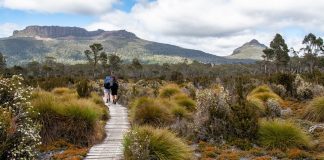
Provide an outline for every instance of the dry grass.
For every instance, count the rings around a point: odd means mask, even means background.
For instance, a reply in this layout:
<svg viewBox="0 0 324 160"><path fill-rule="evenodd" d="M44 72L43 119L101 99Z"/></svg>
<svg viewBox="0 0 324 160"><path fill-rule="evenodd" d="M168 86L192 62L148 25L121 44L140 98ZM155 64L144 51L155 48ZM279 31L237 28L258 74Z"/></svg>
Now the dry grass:
<svg viewBox="0 0 324 160"><path fill-rule="evenodd" d="M324 97L318 97L320 98L315 98L315 99L311 101L304 116L307 119L311 121L318 122L324 122Z"/></svg>
<svg viewBox="0 0 324 160"><path fill-rule="evenodd" d="M136 127L129 133L128 133L124 139L124 146L125 150L124 151L125 159L139 160L146 159L177 160L187 160L192 159L193 156L192 151L189 146L184 143L180 138L176 137L176 135L166 129L157 129L152 127L146 126L141 127Z"/></svg>
<svg viewBox="0 0 324 160"><path fill-rule="evenodd" d="M175 95L181 93L181 91L179 87L180 86L178 86L175 84L169 84L165 86L160 89L159 94L160 92L159 96L162 98L170 98Z"/></svg>

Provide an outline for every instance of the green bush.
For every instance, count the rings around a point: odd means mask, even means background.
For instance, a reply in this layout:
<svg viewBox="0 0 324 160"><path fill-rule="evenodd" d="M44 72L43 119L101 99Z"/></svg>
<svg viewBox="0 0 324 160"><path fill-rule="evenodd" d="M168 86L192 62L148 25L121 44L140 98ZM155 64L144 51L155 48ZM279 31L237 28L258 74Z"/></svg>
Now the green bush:
<svg viewBox="0 0 324 160"><path fill-rule="evenodd" d="M132 106L131 111L131 119L133 123L140 125L147 124L147 125L160 126L165 126L165 125L170 123L172 119L172 116L169 109L155 100L154 99L142 97L142 98L137 99Z"/></svg>
<svg viewBox="0 0 324 160"><path fill-rule="evenodd" d="M258 128L258 115L256 110L254 104L247 102L244 103L240 105L238 104L231 107L233 115L231 119L231 123L230 125L233 130L231 133L235 138L239 138L252 140L256 139Z"/></svg>
<svg viewBox="0 0 324 160"><path fill-rule="evenodd" d="M187 160L192 158L193 156L192 152L189 146L184 143L181 139L176 137L176 135L165 129L156 129L152 127L145 126L143 127L136 127L131 130L124 138L124 153L125 159L130 160L156 159L163 160Z"/></svg>
<svg viewBox="0 0 324 160"><path fill-rule="evenodd" d="M300 128L294 124L294 123L282 120L271 120L267 121L262 121L260 124L260 128L258 132L259 141L262 146L269 148L277 148L282 149L298 147L300 148L305 147L309 147L310 143L310 137Z"/></svg>
<svg viewBox="0 0 324 160"><path fill-rule="evenodd" d="M80 97L88 97L90 94L90 87L88 83L88 80L82 80L78 82L76 88L77 86L77 92Z"/></svg>
<svg viewBox="0 0 324 160"><path fill-rule="evenodd" d="M309 120L317 122L324 122L324 97L318 97L311 101L309 106L308 107L304 117Z"/></svg>

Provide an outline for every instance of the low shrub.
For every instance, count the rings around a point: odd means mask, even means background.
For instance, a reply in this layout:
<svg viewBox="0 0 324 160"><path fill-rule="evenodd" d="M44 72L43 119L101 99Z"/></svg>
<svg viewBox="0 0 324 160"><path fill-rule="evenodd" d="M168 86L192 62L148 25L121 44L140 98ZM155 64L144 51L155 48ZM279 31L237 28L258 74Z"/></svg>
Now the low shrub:
<svg viewBox="0 0 324 160"><path fill-rule="evenodd" d="M195 127L196 135L196 140L203 140L207 141L208 140L220 141L231 134L231 130L229 126L232 116L232 112L229 103L230 98L228 92L223 88L218 91L212 89L208 89L202 90L197 93L197 110L194 116L193 122Z"/></svg>
<svg viewBox="0 0 324 160"><path fill-rule="evenodd" d="M170 85L167 85L163 87L160 90L160 94L158 95L162 98L170 98L175 95L181 93L181 91L179 87L177 85L173 84L168 84Z"/></svg>
<svg viewBox="0 0 324 160"><path fill-rule="evenodd" d="M150 98L143 97L138 99L134 102L134 103L131 108L131 119L133 123L140 125L147 124L147 125L160 126L165 126L165 125L170 123L172 119L172 116L170 112L169 108L165 107L166 106L159 103L159 102L155 100Z"/></svg>
<svg viewBox="0 0 324 160"><path fill-rule="evenodd" d="M152 127L145 126L143 127L136 127L131 130L124 138L124 153L125 159L135 160L150 159L158 159L165 160L169 159L176 160L185 160L192 159L193 155L191 150L189 146L184 143L181 139L176 137L176 135L169 131L165 129L156 129Z"/></svg>
<svg viewBox="0 0 324 160"><path fill-rule="evenodd" d="M258 129L258 119L259 117L254 105L254 104L248 102L244 102L246 103L234 105L231 107L233 116L232 117L229 125L232 130L233 131L228 134L230 134L235 138L247 139L252 140L256 139L256 137Z"/></svg>
<svg viewBox="0 0 324 160"><path fill-rule="evenodd" d="M90 87L88 83L88 80L82 80L78 82L76 87L78 95L80 96L78 97L87 97L89 96L91 91L90 92Z"/></svg>
<svg viewBox="0 0 324 160"><path fill-rule="evenodd" d="M305 118L311 121L320 122L324 122L324 97L318 97L311 101L308 107L304 116L304 118Z"/></svg>
<svg viewBox="0 0 324 160"><path fill-rule="evenodd" d="M305 147L309 147L310 143L310 137L300 128L293 123L288 121L280 120L276 120L262 121L260 124L260 128L258 132L259 140L260 144L265 147L270 148L277 148L282 149L298 147L299 148Z"/></svg>

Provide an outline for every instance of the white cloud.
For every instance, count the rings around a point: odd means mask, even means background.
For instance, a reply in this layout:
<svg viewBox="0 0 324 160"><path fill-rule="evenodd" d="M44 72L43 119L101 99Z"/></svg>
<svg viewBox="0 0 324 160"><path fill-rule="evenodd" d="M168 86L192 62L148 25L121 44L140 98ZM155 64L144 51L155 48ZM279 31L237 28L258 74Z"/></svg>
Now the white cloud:
<svg viewBox="0 0 324 160"><path fill-rule="evenodd" d="M6 8L19 10L32 11L47 13L65 13L86 14L98 14L106 12L112 9L113 4L118 2L120 0L90 0L92 1L86 0L2 0L0 3L1 6Z"/></svg>
<svg viewBox="0 0 324 160"><path fill-rule="evenodd" d="M151 2L144 0L138 2L129 13L117 10L102 15L99 21L86 27L92 31L99 28L112 30L119 29L125 29L135 33L142 38L162 42L169 43L191 48L198 49L208 52L220 55L228 55L237 47L246 42L254 38L268 45L275 33L279 32L283 34L289 46L300 47L299 44L303 37L302 36L296 37L285 37L285 32L286 28L294 28L301 29L305 32L314 32L323 36L324 28L324 16L322 12L324 9L324 0L290 0L158 0Z"/></svg>
<svg viewBox="0 0 324 160"><path fill-rule="evenodd" d="M4 24L0 24L0 37L6 37L11 36L14 30L22 29L21 27L16 24L12 23L2 23Z"/></svg>

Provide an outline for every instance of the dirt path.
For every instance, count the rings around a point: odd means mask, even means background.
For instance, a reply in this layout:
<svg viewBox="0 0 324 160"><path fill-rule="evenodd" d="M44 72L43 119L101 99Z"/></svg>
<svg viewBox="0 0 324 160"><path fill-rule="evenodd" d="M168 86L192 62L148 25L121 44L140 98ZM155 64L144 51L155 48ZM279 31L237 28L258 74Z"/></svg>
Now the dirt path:
<svg viewBox="0 0 324 160"><path fill-rule="evenodd" d="M128 121L128 117L127 108L123 107L122 105L109 103L109 104L110 105L106 104L109 108L110 114L110 118L107 123L105 127L105 129L107 136L103 142L92 147L86 157L85 160L103 159L106 160L118 160L122 159L123 151L123 145L122 147L123 137L124 133L129 129L130 125Z"/></svg>

